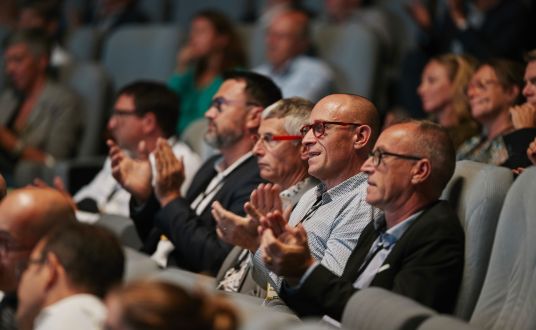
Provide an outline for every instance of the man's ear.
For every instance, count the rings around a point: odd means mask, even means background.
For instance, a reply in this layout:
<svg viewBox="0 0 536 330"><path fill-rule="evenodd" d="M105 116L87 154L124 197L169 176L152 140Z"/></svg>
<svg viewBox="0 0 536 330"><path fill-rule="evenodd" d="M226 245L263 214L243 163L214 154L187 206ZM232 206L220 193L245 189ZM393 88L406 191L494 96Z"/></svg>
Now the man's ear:
<svg viewBox="0 0 536 330"><path fill-rule="evenodd" d="M154 113L150 112L148 112L142 117L143 125L143 130L145 134L147 134L154 131L157 127L158 126L156 117Z"/></svg>
<svg viewBox="0 0 536 330"><path fill-rule="evenodd" d="M521 89L516 85L513 86L506 90L508 97L509 95L510 100L512 103L515 102L521 92Z"/></svg>
<svg viewBox="0 0 536 330"><path fill-rule="evenodd" d="M366 125L362 125L355 128L353 137L354 145L354 149L359 150L366 147L368 144L372 136L372 130L370 126Z"/></svg>
<svg viewBox="0 0 536 330"><path fill-rule="evenodd" d="M418 160L414 165L411 171L411 180L412 184L416 184L421 183L425 181L429 178L432 169L430 161L428 159L424 158L425 159Z"/></svg>
<svg viewBox="0 0 536 330"><path fill-rule="evenodd" d="M263 111L263 107L259 106L252 106L247 113L246 120L246 128L249 130L257 129L260 125L262 112Z"/></svg>
<svg viewBox="0 0 536 330"><path fill-rule="evenodd" d="M64 269L56 255L52 252L48 252L46 259L46 263L45 267L47 267L46 271L48 272L48 277L46 283L46 289L49 290L55 286L57 282L60 278L60 273L64 273Z"/></svg>

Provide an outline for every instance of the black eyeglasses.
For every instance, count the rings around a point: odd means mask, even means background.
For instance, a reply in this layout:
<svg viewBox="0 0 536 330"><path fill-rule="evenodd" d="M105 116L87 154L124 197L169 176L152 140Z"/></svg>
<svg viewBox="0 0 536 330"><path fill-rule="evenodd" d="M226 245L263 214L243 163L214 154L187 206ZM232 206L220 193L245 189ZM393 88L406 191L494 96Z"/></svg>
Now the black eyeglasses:
<svg viewBox="0 0 536 330"><path fill-rule="evenodd" d="M240 102L241 101L233 100L229 100L222 97L215 97L212 101L209 108L214 107L219 112L217 113L222 113L223 111L222 106L224 105L239 104ZM247 106L258 106L260 105L256 103L247 101L245 104Z"/></svg>
<svg viewBox="0 0 536 330"><path fill-rule="evenodd" d="M127 116L140 116L139 114L134 111L119 109L114 108L112 112L112 116L124 117Z"/></svg>
<svg viewBox="0 0 536 330"><path fill-rule="evenodd" d="M422 157L410 155L404 155L390 152L384 151L380 149L377 149L369 153L369 157L371 157L373 162L374 167L375 166L379 166L383 158L386 156L396 157L402 159L418 161L424 158Z"/></svg>
<svg viewBox="0 0 536 330"><path fill-rule="evenodd" d="M300 130L300 132L303 137L312 129L315 137L318 138L322 137L325 133L326 127L326 125L330 125L351 126L360 126L364 124L358 123L353 123L333 121L318 121L318 120L313 122L313 123L308 125L304 125Z"/></svg>

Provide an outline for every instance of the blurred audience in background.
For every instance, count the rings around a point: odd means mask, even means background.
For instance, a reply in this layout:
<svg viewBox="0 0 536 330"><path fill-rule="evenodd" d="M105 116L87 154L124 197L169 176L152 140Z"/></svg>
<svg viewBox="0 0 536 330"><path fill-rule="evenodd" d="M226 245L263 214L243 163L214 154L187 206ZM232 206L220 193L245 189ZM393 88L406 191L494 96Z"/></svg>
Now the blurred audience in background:
<svg viewBox="0 0 536 330"><path fill-rule="evenodd" d="M522 99L523 77L523 67L518 63L509 60L493 59L479 65L468 86L467 93L471 108L471 115L483 126L482 134L469 139L460 146L457 153L457 160L467 159L497 165L503 165L513 168L527 166L526 150L530 139L523 145L515 142L520 140L518 134L527 135L534 137L534 129L528 130L515 130L510 112L511 107L520 103ZM521 159L510 159L514 154L524 155Z"/></svg>

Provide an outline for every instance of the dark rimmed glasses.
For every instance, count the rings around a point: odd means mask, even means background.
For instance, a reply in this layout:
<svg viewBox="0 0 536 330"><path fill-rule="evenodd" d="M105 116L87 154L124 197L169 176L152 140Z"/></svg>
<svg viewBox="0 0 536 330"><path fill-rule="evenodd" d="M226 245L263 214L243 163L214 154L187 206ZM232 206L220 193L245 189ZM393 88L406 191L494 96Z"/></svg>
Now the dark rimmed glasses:
<svg viewBox="0 0 536 330"><path fill-rule="evenodd" d="M394 153L386 151L379 149L377 149L369 153L369 157L373 158L372 159L373 164L375 167L379 166L382 161L383 158L387 156L396 157L401 159L417 161L423 159L423 157L416 156L412 155L406 155Z"/></svg>
<svg viewBox="0 0 536 330"><path fill-rule="evenodd" d="M358 123L354 123L334 121L322 121L317 120L312 123L313 124L305 125L300 129L300 133L303 137L312 129L315 137L318 138L322 137L325 133L326 129L326 125L352 126L361 126L364 124Z"/></svg>
<svg viewBox="0 0 536 330"><path fill-rule="evenodd" d="M114 108L112 111L111 115L114 116L120 117L133 116L141 117L141 115L134 111L131 111L122 109Z"/></svg>
<svg viewBox="0 0 536 330"><path fill-rule="evenodd" d="M226 99L223 97L215 97L211 102L210 107L214 107L218 112L218 113L222 113L223 111L222 105L240 104L240 101L234 100L230 100ZM259 104L254 102L249 102L249 101L244 104L247 106L259 106Z"/></svg>

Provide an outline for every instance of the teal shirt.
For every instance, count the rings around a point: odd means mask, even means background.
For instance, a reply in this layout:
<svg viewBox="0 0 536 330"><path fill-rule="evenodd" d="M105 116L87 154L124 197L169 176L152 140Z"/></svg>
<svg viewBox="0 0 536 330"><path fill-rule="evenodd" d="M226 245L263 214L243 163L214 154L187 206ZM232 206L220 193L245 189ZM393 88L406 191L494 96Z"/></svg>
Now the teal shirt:
<svg viewBox="0 0 536 330"><path fill-rule="evenodd" d="M197 119L202 118L210 106L213 97L219 88L223 81L222 77L218 75L214 79L210 84L202 88L196 87L194 71L191 67L185 72L181 74L176 73L172 75L168 81L168 87L179 95L180 99L180 115L179 123L177 127L177 134L180 135L186 128L190 124Z"/></svg>

